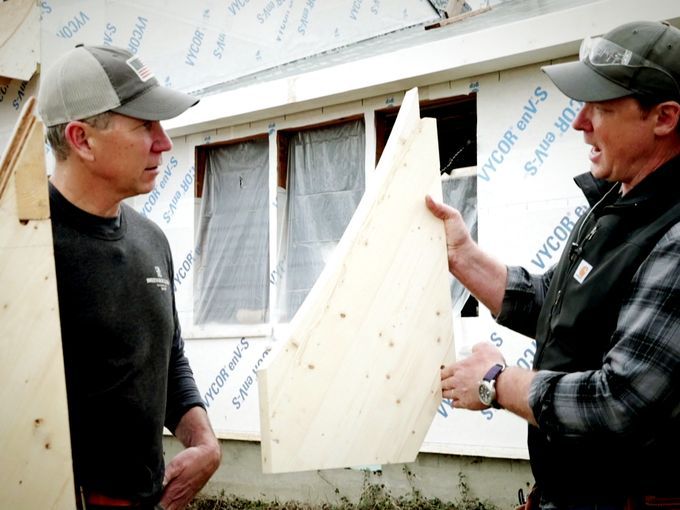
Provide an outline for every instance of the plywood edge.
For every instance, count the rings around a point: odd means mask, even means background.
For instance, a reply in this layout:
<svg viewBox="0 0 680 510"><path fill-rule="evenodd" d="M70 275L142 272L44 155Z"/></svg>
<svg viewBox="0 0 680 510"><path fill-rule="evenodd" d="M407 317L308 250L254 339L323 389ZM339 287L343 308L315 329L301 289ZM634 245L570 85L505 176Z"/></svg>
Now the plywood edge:
<svg viewBox="0 0 680 510"><path fill-rule="evenodd" d="M384 177L394 163L405 151L404 145L411 141L413 132L419 127L420 113L418 89L415 87L406 92L393 127L392 132L395 136L390 135L377 165L374 173L370 178L367 184L367 188L371 187L380 187L376 181Z"/></svg>
<svg viewBox="0 0 680 510"><path fill-rule="evenodd" d="M17 209L17 214L20 221L37 220L44 220L50 217L48 188L44 147L43 139L44 139L42 123L33 117L32 125L27 135L22 149L18 157L15 178Z"/></svg>
<svg viewBox="0 0 680 510"><path fill-rule="evenodd" d="M43 139L43 124L35 117L35 109L36 101L34 97L30 97L23 108L12 135L0 161L0 199L4 196L11 174L15 174L16 200L16 210L19 221L42 220L49 218L49 201Z"/></svg>
<svg viewBox="0 0 680 510"><path fill-rule="evenodd" d="M14 172L23 147L31 132L34 124L37 120L34 114L35 106L36 101L34 97L30 97L25 104L17 121L9 142L6 147L0 160L0 200L4 193L11 174Z"/></svg>

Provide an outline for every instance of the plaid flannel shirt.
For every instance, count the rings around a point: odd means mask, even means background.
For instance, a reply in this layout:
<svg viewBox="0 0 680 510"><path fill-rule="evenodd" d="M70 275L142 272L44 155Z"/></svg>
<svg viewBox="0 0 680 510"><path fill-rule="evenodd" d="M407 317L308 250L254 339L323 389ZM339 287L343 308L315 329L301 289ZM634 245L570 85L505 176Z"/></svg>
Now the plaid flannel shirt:
<svg viewBox="0 0 680 510"><path fill-rule="evenodd" d="M540 428L548 435L557 434L577 437L605 431L621 435L636 434L653 438L653 416L680 416L680 224L675 224L660 240L635 274L623 301L608 353L604 353L601 369L586 372L568 373L545 370L538 371L530 389L529 401ZM543 275L536 276L519 267L509 267L505 298L497 322L525 334L533 330L553 273L551 269Z"/></svg>

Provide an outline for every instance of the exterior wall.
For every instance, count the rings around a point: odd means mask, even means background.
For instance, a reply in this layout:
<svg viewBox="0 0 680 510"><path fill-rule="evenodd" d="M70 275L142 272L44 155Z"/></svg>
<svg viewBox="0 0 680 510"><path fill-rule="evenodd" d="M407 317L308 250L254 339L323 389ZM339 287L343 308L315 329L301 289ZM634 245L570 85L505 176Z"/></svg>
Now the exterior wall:
<svg viewBox="0 0 680 510"><path fill-rule="evenodd" d="M574 222L585 210L585 204L571 178L588 169L587 148L570 124L583 106L563 96L540 70L541 65L573 58L581 38L642 17L637 3L605 1L579 3L572 9L550 12L488 29L460 33L378 55L285 77L252 83L203 98L200 104L167 124L176 145L173 153L184 176L188 175L195 144L232 140L267 132L274 152L276 130L307 125L363 113L367 128L367 179L374 164L369 160L375 143L372 121L374 110L399 104L406 89L417 85L422 100L477 93L479 243L505 263L522 265L539 274L556 262ZM222 438L257 439L259 431L255 370L266 356L269 343L285 335L285 324L271 324L264 327L236 327L207 332L185 327L187 347L215 427ZM421 451L503 458L527 459L524 422L505 412L490 410L477 413L457 412L443 401ZM501 347L509 363L528 368L532 364L534 348L531 340L496 325L483 308L478 319L455 320L457 354L464 355L477 341L490 341ZM168 225L176 261L189 260L193 239L188 230ZM643 17L678 20L678 4L659 0L647 8ZM178 302L184 323L191 324L191 276L188 272L178 292ZM276 211L270 212L270 246L276 246ZM192 205L182 197L177 207L178 214L187 214ZM273 185L275 170L272 160L270 198L275 199ZM277 268L276 253L272 250L270 268Z"/></svg>
<svg viewBox="0 0 680 510"><path fill-rule="evenodd" d="M579 134L568 127L581 106L560 94L540 69L543 62L518 68L418 87L420 100L436 100L475 92L477 96L477 120L479 239L481 245L504 262L523 265L540 274L555 260L576 217L585 210L584 203L572 181L574 174L587 170L586 147ZM209 331L192 327L193 296L191 268L188 262L183 273L176 275L177 301L188 353L215 429L225 439L258 439L259 433L256 369L266 357L268 348L285 333L285 324L228 326ZM399 105L405 91L396 90L391 93L210 130L174 138L173 152L165 159L175 165L167 179L160 181L156 203L149 207L149 198L141 197L134 202L137 209L162 225L170 239L176 264L182 272L182 261L190 261L193 248L193 199L191 191L194 147L203 143L233 140L269 133L271 152L276 154L276 130L299 127L361 114L367 121L367 180L374 166L375 131L369 127L375 111L390 106ZM526 427L523 421L504 411L488 410L474 413L455 411L444 400L436 415L421 451L468 455L523 459L528 457L525 444ZM533 345L531 340L495 324L487 310L482 309L478 318L454 319L457 356L464 356L475 342L490 341L501 347L509 363L529 368L533 360ZM272 204L270 215L271 268L276 268L276 210ZM275 160L270 171L270 202L275 203Z"/></svg>
<svg viewBox="0 0 680 510"><path fill-rule="evenodd" d="M356 504L366 484L381 485L393 497L403 496L409 498L416 489L423 498L432 499L437 498L443 502L459 501L465 498L493 504L498 510L512 510L518 505L518 491L522 490L526 496L533 481L528 461L469 456L421 453L413 463L383 466L381 471L350 469L339 469L283 474L262 474L260 463L260 451L258 442L223 440L222 445L223 463L199 496L207 497L234 496L251 500L270 501L294 501L313 504L333 503L340 504L343 497ZM165 449L167 458L180 451L180 444L173 438L165 438ZM467 495L462 491L461 478L466 485Z"/></svg>

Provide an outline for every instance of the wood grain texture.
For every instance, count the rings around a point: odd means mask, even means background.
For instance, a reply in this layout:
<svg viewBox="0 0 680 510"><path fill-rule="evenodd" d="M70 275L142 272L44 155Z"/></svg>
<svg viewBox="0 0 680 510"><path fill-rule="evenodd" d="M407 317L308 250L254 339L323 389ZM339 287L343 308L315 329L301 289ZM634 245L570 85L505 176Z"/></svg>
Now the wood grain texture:
<svg viewBox="0 0 680 510"><path fill-rule="evenodd" d="M38 3L33 0L14 0L10 1L0 2L0 76L25 81L29 80L35 72L40 59L40 14Z"/></svg>
<svg viewBox="0 0 680 510"><path fill-rule="evenodd" d="M75 506L68 420L51 226L49 218L39 220L21 221L18 212L18 192L27 197L47 197L47 177L45 171L41 123L33 117L34 101L28 101L0 166L0 181L5 180L4 192L0 196L0 368L0 451L4 452L0 474L0 509L36 508L72 510ZM35 171L42 161L42 173ZM22 178L22 172L28 172L30 177Z"/></svg>
<svg viewBox="0 0 680 510"><path fill-rule="evenodd" d="M330 260L291 323L289 337L279 340L265 367L258 372L263 471L271 473L414 461L441 400L440 366L453 360L452 318L443 223L431 215L423 202L426 194L442 200L435 119L420 119L416 88L406 94L387 146L354 215Z"/></svg>

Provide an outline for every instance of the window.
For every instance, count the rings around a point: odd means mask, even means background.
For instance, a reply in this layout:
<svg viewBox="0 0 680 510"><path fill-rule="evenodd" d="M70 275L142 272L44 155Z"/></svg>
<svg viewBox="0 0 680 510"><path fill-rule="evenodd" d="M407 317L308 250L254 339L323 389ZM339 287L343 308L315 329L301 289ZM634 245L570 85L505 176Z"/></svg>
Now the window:
<svg viewBox="0 0 680 510"><path fill-rule="evenodd" d="M472 94L441 100L420 102L420 117L431 117L437 119L437 126L440 164L444 202L460 210L473 238L477 241L477 200L476 157L477 153L476 140L476 94ZM451 292L454 314L461 313L462 316L478 316L477 302L459 282L451 276ZM376 112L376 162L382 153L397 116L398 108L391 108Z"/></svg>
<svg viewBox="0 0 680 510"><path fill-rule="evenodd" d="M269 307L268 160L268 138L263 137L234 143L198 147L197 152L197 197L200 203L196 217L196 241L194 275L194 324L201 326L212 324L256 324L268 321Z"/></svg>
<svg viewBox="0 0 680 510"><path fill-rule="evenodd" d="M290 321L323 269L330 255L340 239L363 194L365 186L365 130L362 118L337 124L312 128L294 132L286 131L279 132L279 192L278 196L279 224L279 243L278 256L281 278L278 282L279 321Z"/></svg>
<svg viewBox="0 0 680 510"><path fill-rule="evenodd" d="M363 114L323 124L296 129L284 129L276 132L277 158L269 158L271 135L200 146L196 148L196 187L194 277L194 325L209 335L222 334L222 326L253 325L257 328L274 323L290 321L314 285L343 234L364 193L366 168L366 137ZM421 116L435 117L437 121L444 201L460 209L473 235L477 238L476 166L476 97L472 95L421 104ZM397 115L398 108L376 112L376 157L382 152ZM455 313L464 307L463 315L477 315L476 303L459 283L452 278L451 290ZM270 164L276 163L277 192L275 204L270 202ZM269 218L275 215L276 219L276 247L270 238ZM275 261L275 267L270 268L270 250Z"/></svg>

